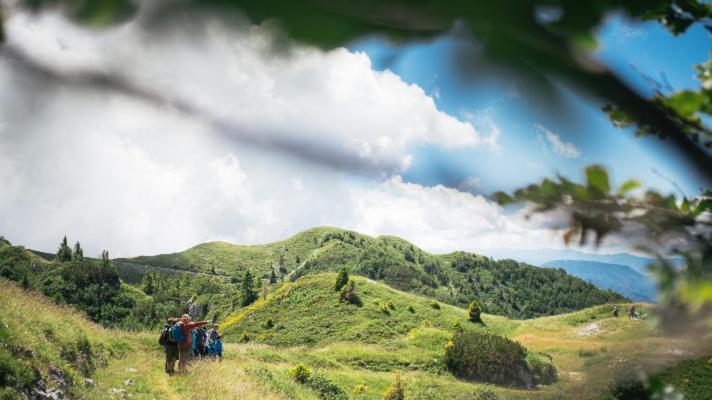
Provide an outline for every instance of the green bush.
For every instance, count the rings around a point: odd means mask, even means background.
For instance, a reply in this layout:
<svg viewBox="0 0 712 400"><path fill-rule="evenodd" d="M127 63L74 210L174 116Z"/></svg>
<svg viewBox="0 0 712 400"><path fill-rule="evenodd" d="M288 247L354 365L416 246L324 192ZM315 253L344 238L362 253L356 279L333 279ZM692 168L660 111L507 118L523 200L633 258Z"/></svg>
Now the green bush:
<svg viewBox="0 0 712 400"><path fill-rule="evenodd" d="M348 400L348 396L343 389L323 375L314 372L306 381L306 385L317 392L320 399L325 400Z"/></svg>
<svg viewBox="0 0 712 400"><path fill-rule="evenodd" d="M355 288L355 284L354 280L349 280L349 283L342 288L340 299L351 304L357 305L361 306L361 301Z"/></svg>
<svg viewBox="0 0 712 400"><path fill-rule="evenodd" d="M532 375L534 383L543 384L549 384L553 383L557 380L558 374L556 369L551 362L551 357L543 353L529 352L525 360L526 362L527 368Z"/></svg>
<svg viewBox="0 0 712 400"><path fill-rule="evenodd" d="M391 385L386 391L384 395L383 400L405 400L405 389L399 374L400 373L396 372L394 381Z"/></svg>
<svg viewBox="0 0 712 400"><path fill-rule="evenodd" d="M309 378L310 378L312 374L312 370L303 364L298 364L289 371L289 376L295 381L299 383L306 383Z"/></svg>
<svg viewBox="0 0 712 400"><path fill-rule="evenodd" d="M272 319L273 318L267 318L264 322L263 320L262 327L265 329L270 329L274 327L274 323Z"/></svg>
<svg viewBox="0 0 712 400"><path fill-rule="evenodd" d="M532 382L523 381L523 375L527 373L527 367L525 361L527 350L519 343L498 335L468 330L456 334L453 339L446 343L445 362L448 368L458 377L469 380L515 386L529 386Z"/></svg>
<svg viewBox="0 0 712 400"><path fill-rule="evenodd" d="M390 310L387 304L385 303L380 303L379 306L379 310L383 313L388 315L390 314Z"/></svg>
<svg viewBox="0 0 712 400"><path fill-rule="evenodd" d="M249 342L250 340L249 334L247 332L243 332L240 336L238 340L239 342L244 343Z"/></svg>
<svg viewBox="0 0 712 400"><path fill-rule="evenodd" d="M407 308L408 312L415 314L413 313L415 313L415 309L411 306L408 306L408 310Z"/></svg>
<svg viewBox="0 0 712 400"><path fill-rule="evenodd" d="M440 310L441 308L440 304L438 302L434 301L431 304L431 306L433 309Z"/></svg>

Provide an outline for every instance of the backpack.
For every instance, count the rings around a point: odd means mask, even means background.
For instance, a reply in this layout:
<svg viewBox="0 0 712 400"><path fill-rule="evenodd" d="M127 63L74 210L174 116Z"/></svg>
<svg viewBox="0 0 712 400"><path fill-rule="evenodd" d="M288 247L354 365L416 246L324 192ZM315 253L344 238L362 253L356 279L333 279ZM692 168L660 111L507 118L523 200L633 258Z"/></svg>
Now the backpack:
<svg viewBox="0 0 712 400"><path fill-rule="evenodd" d="M170 334L172 341L177 343L184 342L186 339L184 334L183 333L182 329L183 325L181 323L177 323L172 326L170 330Z"/></svg>
<svg viewBox="0 0 712 400"><path fill-rule="evenodd" d="M167 326L165 326L161 333L158 341L159 345L165 345L169 344L171 327Z"/></svg>

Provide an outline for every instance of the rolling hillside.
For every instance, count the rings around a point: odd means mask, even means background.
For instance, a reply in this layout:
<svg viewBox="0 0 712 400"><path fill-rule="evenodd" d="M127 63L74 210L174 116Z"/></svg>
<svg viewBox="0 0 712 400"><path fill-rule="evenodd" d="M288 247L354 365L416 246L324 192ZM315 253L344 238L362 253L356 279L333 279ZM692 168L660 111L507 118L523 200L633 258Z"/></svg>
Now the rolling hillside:
<svg viewBox="0 0 712 400"><path fill-rule="evenodd" d="M545 263L542 267L559 268L564 270L569 274L580 278L602 289L610 289L627 297L636 301L654 302L656 298L656 288L646 277L626 265L577 260L556 260Z"/></svg>
<svg viewBox="0 0 712 400"><path fill-rule="evenodd" d="M124 263L212 274L238 280L246 268L266 280L274 269L280 280L292 280L302 275L336 271L345 266L354 274L365 276L404 291L427 296L452 305L465 306L476 296L486 311L515 318L526 318L568 312L598 304L625 300L622 296L612 292L599 290L594 286L558 270L542 269L510 260L495 261L490 258L463 252L440 255L431 254L398 237L383 236L376 238L343 229L321 227L307 230L283 241L262 245L250 246L234 245L222 242L205 243L179 253L116 260L118 266Z"/></svg>
<svg viewBox="0 0 712 400"><path fill-rule="evenodd" d="M519 321L483 314L484 325L472 328L510 337L524 344L533 356L551 360L558 370L559 379L555 383L528 390L471 382L454 378L443 363L443 347L456 329L449 325L454 318L468 329L465 310L443 306L439 312L429 306L430 300L404 293L361 278L357 284L366 308L368 303L393 301L396 309L391 316L372 315L373 309L346 313L333 302L332 274L301 278L291 287L246 310L242 320L227 320L224 324L227 340L223 363L197 361L186 375L167 377L163 371L163 351L156 343L158 332L127 332L103 328L90 322L74 309L56 305L41 295L23 290L8 281L0 279L0 304L4 311L0 318L0 392L4 398L15 398L22 392L61 390L66 398L83 398L89 400L128 398L139 400L170 399L318 400L326 398L318 389L293 381L288 372L299 364L304 364L351 399L380 400L394 378L393 370L400 370L407 398L413 400L518 399L600 399L608 393L610 382L640 368L660 370L662 382L673 384L690 399L704 399L710 388L708 360L712 349L699 349L700 341L664 338L655 330L653 322L610 318L610 306L600 306L569 314ZM275 306L283 310L278 319L289 318L289 329L306 333L314 315L303 310L298 300L336 310L327 314L345 334L340 337L317 331L318 344L274 347L259 340L260 333L274 331L252 323L272 314ZM394 318L400 328L371 340L352 338L357 329L346 325L370 318L381 319ZM243 329L257 334L247 343L234 343ZM403 305L412 303L416 312L400 315ZM362 333L379 335L379 331L366 328ZM286 334L280 334L281 340L292 339ZM341 318L348 324L338 325Z"/></svg>

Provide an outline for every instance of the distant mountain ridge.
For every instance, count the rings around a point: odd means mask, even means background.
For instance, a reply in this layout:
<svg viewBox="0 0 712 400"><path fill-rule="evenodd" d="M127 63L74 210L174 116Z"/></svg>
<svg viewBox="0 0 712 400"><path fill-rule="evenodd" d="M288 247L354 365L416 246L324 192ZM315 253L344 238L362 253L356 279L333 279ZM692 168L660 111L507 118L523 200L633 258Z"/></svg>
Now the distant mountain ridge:
<svg viewBox="0 0 712 400"><path fill-rule="evenodd" d="M247 270L263 280L269 279L274 271L278 280L294 280L300 276L331 272L347 267L351 273L385 283L400 290L430 297L449 304L465 307L475 298L479 300L486 312L517 318L528 318L574 311L594 305L624 300L619 294L598 289L594 285L557 270L543 269L511 260L496 261L488 257L464 252L455 252L443 255L431 254L398 237L388 236L373 237L352 231L330 227L316 227L301 232L285 240L261 245L239 245L222 242L211 242L198 245L182 252L114 260L121 271L122 265L130 265L136 270L145 267L157 267L189 272L197 272L237 279Z"/></svg>
<svg viewBox="0 0 712 400"><path fill-rule="evenodd" d="M656 295L656 288L646 277L627 265L606 263L583 260L553 260L542 265L542 267L559 268L564 270L569 274L580 278L602 289L610 289L636 301L654 302ZM620 257L626 259L626 257Z"/></svg>

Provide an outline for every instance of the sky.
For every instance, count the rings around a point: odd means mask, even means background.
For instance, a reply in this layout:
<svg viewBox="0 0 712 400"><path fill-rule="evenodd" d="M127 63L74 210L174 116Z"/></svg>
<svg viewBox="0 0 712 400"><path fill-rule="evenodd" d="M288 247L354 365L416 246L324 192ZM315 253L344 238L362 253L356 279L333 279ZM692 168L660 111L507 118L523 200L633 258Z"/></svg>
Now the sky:
<svg viewBox="0 0 712 400"><path fill-rule="evenodd" d="M616 183L633 177L665 193L680 190L691 196L699 192L700 182L667 149L654 140L633 139L631 132L612 127L600 110L601 103L562 85L545 94L521 78L507 76L485 62L465 77L457 73L452 53L464 45L454 36L398 47L373 37L328 52L291 42L286 52L274 52L279 36L269 26L226 26L220 20L176 21L160 35L146 33L137 20L103 32L87 31L54 14L28 15L15 11L6 19L8 43L58 73L54 76L38 74L0 57L0 231L14 243L52 252L66 233L71 242L80 241L88 256L107 248L114 257L179 251L205 241L220 240L236 243L262 243L282 239L311 226L331 225L374 235L398 235L433 253L460 250L500 254L508 249L554 249L564 247L561 238L562 219L556 216L526 217L526 209L504 209L487 198L495 190L512 190L558 173L579 179L584 166L597 162L609 168ZM699 28L675 39L655 23L636 24L614 15L600 31L597 56L643 93L651 94L650 77L676 89L696 86L691 66L704 60L711 49L709 36ZM57 81L55 76L69 76L78 69L110 74L145 90L140 97ZM614 240L604 248L615 252L627 246Z"/></svg>

